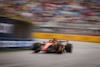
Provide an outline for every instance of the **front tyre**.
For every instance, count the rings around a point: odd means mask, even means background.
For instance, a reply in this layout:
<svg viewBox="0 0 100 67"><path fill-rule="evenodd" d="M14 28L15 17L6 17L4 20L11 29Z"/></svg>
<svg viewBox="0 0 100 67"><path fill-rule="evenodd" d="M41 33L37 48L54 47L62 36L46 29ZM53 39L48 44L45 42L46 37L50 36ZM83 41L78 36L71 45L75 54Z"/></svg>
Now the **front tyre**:
<svg viewBox="0 0 100 67"><path fill-rule="evenodd" d="M36 53L40 52L41 48L41 43L34 43L32 46L32 50L35 50L35 54Z"/></svg>

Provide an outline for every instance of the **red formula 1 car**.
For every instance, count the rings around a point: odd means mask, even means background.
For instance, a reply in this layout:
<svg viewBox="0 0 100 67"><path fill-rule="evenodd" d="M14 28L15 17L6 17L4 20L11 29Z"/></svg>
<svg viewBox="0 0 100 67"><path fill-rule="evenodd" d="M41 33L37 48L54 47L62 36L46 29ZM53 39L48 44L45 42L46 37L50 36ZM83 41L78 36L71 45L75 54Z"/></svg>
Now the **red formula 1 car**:
<svg viewBox="0 0 100 67"><path fill-rule="evenodd" d="M36 53L41 52L39 51L52 52L61 53L65 51L71 53L72 53L72 44L68 43L69 42L67 41L51 41L50 39L50 41L46 43L45 41L43 44L39 43L34 43L32 46L32 50L36 51L34 52ZM62 42L67 42L66 44L62 44Z"/></svg>

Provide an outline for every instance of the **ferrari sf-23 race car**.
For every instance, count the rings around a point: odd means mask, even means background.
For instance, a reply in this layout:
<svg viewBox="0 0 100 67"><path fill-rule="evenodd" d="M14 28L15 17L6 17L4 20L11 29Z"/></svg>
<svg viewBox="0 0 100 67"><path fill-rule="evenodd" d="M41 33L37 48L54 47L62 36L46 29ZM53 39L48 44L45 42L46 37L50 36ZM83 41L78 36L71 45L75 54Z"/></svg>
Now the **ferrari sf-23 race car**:
<svg viewBox="0 0 100 67"><path fill-rule="evenodd" d="M38 42L33 44L32 46L32 50L34 50L36 54L37 53L41 51L45 51L47 54L47 52L51 52L62 53L66 51L66 52L71 53L72 53L72 44L70 44L68 40L66 41L60 41L62 40L58 41L54 41L50 40L50 41L46 43L47 42L39 43ZM68 42L66 44L62 44L62 42Z"/></svg>

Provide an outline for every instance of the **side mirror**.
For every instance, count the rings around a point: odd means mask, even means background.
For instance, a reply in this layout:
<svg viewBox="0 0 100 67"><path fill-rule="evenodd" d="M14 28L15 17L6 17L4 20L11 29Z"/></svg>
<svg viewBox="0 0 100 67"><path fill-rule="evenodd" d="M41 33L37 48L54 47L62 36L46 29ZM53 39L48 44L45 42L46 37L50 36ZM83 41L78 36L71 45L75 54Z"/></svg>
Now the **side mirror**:
<svg viewBox="0 0 100 67"><path fill-rule="evenodd" d="M46 44L45 40L42 45L44 46Z"/></svg>

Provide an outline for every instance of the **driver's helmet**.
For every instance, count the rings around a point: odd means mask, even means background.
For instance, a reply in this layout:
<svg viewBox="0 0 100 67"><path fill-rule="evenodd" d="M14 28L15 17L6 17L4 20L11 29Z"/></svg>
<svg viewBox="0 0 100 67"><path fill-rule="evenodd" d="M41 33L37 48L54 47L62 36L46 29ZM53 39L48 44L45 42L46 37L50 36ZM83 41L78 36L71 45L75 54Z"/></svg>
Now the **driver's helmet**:
<svg viewBox="0 0 100 67"><path fill-rule="evenodd" d="M57 41L56 37L53 37L53 41Z"/></svg>

